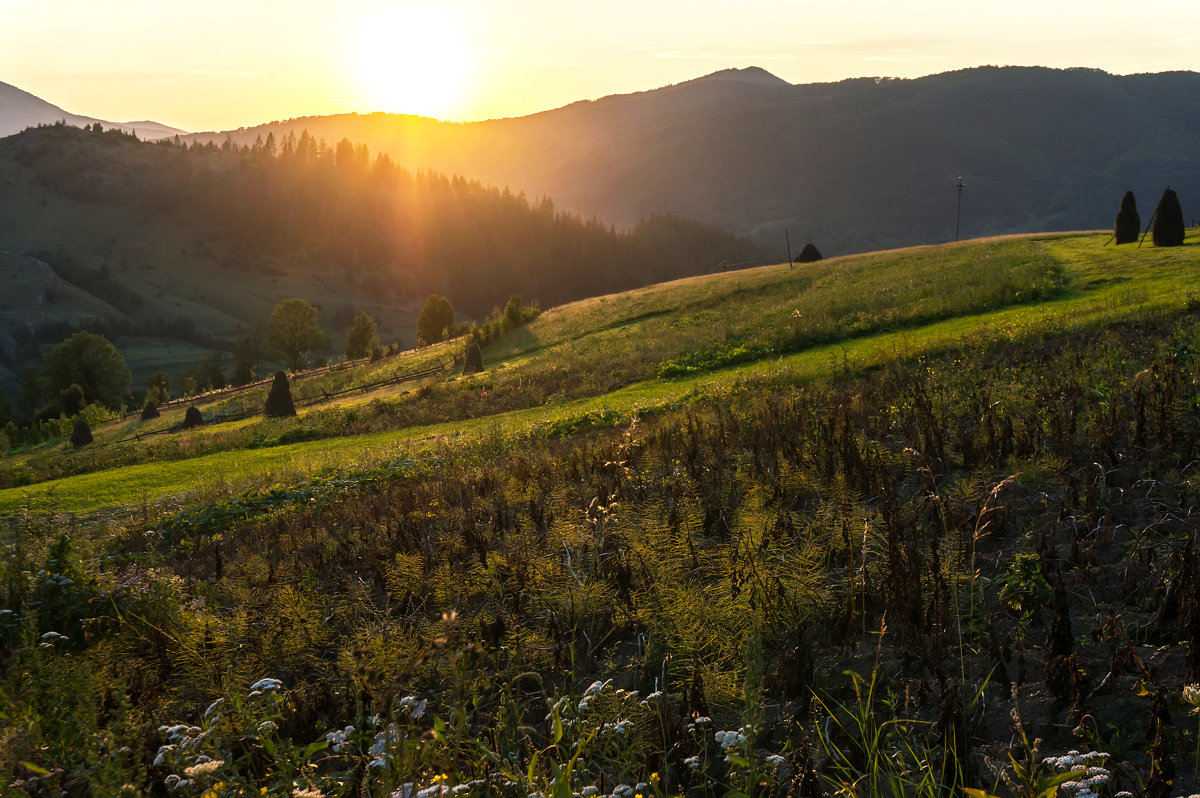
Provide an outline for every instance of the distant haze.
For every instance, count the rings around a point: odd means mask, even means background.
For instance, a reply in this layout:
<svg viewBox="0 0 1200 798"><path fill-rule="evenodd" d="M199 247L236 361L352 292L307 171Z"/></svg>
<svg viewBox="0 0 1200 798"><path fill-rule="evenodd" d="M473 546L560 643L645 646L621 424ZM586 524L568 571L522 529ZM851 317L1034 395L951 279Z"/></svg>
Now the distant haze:
<svg viewBox="0 0 1200 798"><path fill-rule="evenodd" d="M343 137L389 154L405 166L461 174L536 197L549 194L560 206L625 227L654 212L671 212L755 237L766 249L782 251L787 231L796 249L811 238L825 255L951 240L954 235L957 177L964 178L962 237L1051 230L1109 228L1123 192L1134 189L1146 220L1165 185L1177 188L1189 220L1200 210L1200 75L1193 71L1121 77L1090 69L978 68L911 80L860 80L793 86L760 68L724 71L663 89L584 102L524 118L463 124L384 114L313 117L198 138L252 144L258 136L308 133L333 145Z"/></svg>

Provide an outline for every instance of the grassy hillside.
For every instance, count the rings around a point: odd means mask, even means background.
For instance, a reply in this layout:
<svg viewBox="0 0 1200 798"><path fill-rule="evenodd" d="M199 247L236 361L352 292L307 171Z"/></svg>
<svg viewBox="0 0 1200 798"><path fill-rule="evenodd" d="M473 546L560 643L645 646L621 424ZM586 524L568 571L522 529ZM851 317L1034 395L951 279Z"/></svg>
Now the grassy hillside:
<svg viewBox="0 0 1200 798"><path fill-rule="evenodd" d="M61 441L4 457L0 513L9 532L0 564L0 716L12 731L0 740L0 766L15 789L150 793L159 785L218 794L409 794L577 794L938 794L961 785L1021 796L1019 765L1033 781L1070 768L1050 756L1092 750L1109 790L1168 796L1200 786L1186 684L1200 681L1194 470L1200 431L1197 239L1175 249L1104 247L1105 234L993 239L692 278L558 307L484 349L485 372L460 378L453 371L305 408L295 421L246 420L140 440L126 439L176 421L122 421L96 430L99 446L72 453ZM296 393L312 396L406 372L453 353L453 347L327 375ZM261 394L219 399L222 406L259 402Z"/></svg>
<svg viewBox="0 0 1200 798"><path fill-rule="evenodd" d="M482 319L517 293L544 306L716 268L718 264L760 256L756 245L723 231L676 217L651 214L628 232L557 210L549 197L529 198L461 177L416 170L343 141L334 145L306 136L239 149L140 142L117 131L98 132L54 124L0 139L0 272L14 293L0 305L0 389L11 389L23 367L81 325L116 339L135 369L135 387L144 388L151 370L161 365L163 348L185 343L209 351L192 360L188 349L172 363L172 376L207 356L223 358L228 373L234 342L285 297L298 297L317 305L328 346L314 355L336 357L356 311L367 311L379 322L381 340L414 344L415 315L430 293L448 296L463 319Z"/></svg>

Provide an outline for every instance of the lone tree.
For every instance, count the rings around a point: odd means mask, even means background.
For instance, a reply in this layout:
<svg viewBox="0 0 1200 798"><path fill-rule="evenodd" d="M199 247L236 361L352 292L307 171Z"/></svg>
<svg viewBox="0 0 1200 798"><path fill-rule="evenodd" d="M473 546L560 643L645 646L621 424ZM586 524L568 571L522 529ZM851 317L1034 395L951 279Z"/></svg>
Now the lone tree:
<svg viewBox="0 0 1200 798"><path fill-rule="evenodd" d="M813 243L809 242L796 257L795 262L800 263L811 263L823 260L823 256Z"/></svg>
<svg viewBox="0 0 1200 798"><path fill-rule="evenodd" d="M1176 192L1168 187L1160 199L1155 214L1152 231L1152 240L1155 246L1179 246L1184 243L1185 229L1185 224L1181 207Z"/></svg>
<svg viewBox="0 0 1200 798"><path fill-rule="evenodd" d="M465 375L479 372L483 370L481 349L477 342L472 342L466 351L465 361L462 373Z"/></svg>
<svg viewBox="0 0 1200 798"><path fill-rule="evenodd" d="M79 418L75 422L70 441L75 448L80 448L93 442L93 436L89 426L85 419Z"/></svg>
<svg viewBox="0 0 1200 798"><path fill-rule="evenodd" d="M150 376L148 383L147 400L157 405L157 404L167 401L170 397L170 376L164 372L156 372Z"/></svg>
<svg viewBox="0 0 1200 798"><path fill-rule="evenodd" d="M361 311L356 316L351 327L346 334L344 355L348 359L355 359L368 357L378 348L377 327L376 321L365 311Z"/></svg>
<svg viewBox="0 0 1200 798"><path fill-rule="evenodd" d="M284 299L273 311L268 324L268 340L270 347L282 357L291 371L296 371L304 366L306 357L312 350L324 346L326 342L325 336L318 324L316 308L306 301L298 298Z"/></svg>
<svg viewBox="0 0 1200 798"><path fill-rule="evenodd" d="M111 343L102 336L82 331L72 335L51 349L43 359L46 392L55 398L73 385L79 385L87 404L99 403L111 408L117 408L122 404L131 382L130 370L122 357Z"/></svg>
<svg viewBox="0 0 1200 798"><path fill-rule="evenodd" d="M455 314L453 306L448 299L436 294L429 296L418 318L416 330L418 343L427 345L440 342L447 339L454 328Z"/></svg>
<svg viewBox="0 0 1200 798"><path fill-rule="evenodd" d="M272 385L265 402L264 409L264 415L273 418L279 418L296 416L296 411L290 391L289 381L285 372L281 370L276 372Z"/></svg>
<svg viewBox="0 0 1200 798"><path fill-rule="evenodd" d="M1136 242L1141 232L1141 221L1136 206L1134 195L1132 191L1127 191L1122 200L1114 223L1114 236L1116 244Z"/></svg>

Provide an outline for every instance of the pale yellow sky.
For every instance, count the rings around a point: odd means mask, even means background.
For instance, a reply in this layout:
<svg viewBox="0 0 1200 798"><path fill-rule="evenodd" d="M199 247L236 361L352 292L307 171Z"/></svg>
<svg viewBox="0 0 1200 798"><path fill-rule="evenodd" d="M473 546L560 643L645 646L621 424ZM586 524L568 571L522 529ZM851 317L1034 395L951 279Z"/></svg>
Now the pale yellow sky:
<svg viewBox="0 0 1200 798"><path fill-rule="evenodd" d="M983 64L1097 67L1115 73L1200 70L1200 2L1175 0L1065 2L1021 0L998 3L941 0L813 2L742 0L738 3L612 0L606 3L473 0L342 0L338 3L270 0L0 0L0 79L75 113L121 122L150 119L190 130L218 130L304 115L383 110L461 120L522 115L604 95L649 89L731 67L760 66L795 84L874 75L913 77Z"/></svg>

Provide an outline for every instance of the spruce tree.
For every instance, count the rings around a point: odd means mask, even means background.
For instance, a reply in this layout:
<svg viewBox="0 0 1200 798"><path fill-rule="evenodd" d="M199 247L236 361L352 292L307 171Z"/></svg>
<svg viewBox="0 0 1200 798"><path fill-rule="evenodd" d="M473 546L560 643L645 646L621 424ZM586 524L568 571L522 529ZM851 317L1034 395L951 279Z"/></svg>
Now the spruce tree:
<svg viewBox="0 0 1200 798"><path fill-rule="evenodd" d="M272 385L264 405L264 415L273 418L280 418L296 416L296 411L290 391L290 386L285 372L281 370L276 372Z"/></svg>
<svg viewBox="0 0 1200 798"><path fill-rule="evenodd" d="M1141 221L1136 206L1134 195L1132 191L1127 191L1124 195L1114 225L1115 244L1131 243L1137 241L1141 230Z"/></svg>
<svg viewBox="0 0 1200 798"><path fill-rule="evenodd" d="M1168 187L1164 192L1156 209L1152 232L1152 241L1157 246L1178 246L1184 244L1185 226L1182 210L1176 192Z"/></svg>

